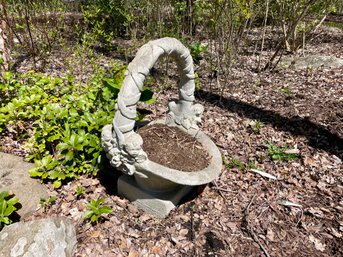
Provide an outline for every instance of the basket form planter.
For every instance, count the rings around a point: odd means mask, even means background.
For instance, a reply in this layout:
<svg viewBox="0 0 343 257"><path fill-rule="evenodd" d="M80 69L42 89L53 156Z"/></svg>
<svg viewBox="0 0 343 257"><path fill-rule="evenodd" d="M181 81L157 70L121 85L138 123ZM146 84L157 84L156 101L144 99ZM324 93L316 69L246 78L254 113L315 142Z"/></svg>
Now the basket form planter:
<svg viewBox="0 0 343 257"><path fill-rule="evenodd" d="M161 218L165 218L181 199L195 186L206 184L217 178L221 172L222 162L219 150L209 137L202 132L197 125L201 120L201 116L204 110L203 106L199 104L194 104L194 92L195 88L193 62L189 50L175 38L163 38L151 41L141 47L133 60L128 66L121 89L118 95L115 116L112 123L104 127L102 133L102 145L112 166L121 171L123 175L118 179L118 193L124 196L143 210ZM162 123L172 126L176 126L185 131L199 141L211 157L209 165L205 169L193 172L189 172L172 169L149 160L148 156L142 149L143 141L142 137L134 131L137 103L139 101L144 81L150 70L161 56L170 56L175 60L180 76L180 80L178 88L179 100L170 102L168 106L168 111L165 120L158 120L151 123Z"/></svg>

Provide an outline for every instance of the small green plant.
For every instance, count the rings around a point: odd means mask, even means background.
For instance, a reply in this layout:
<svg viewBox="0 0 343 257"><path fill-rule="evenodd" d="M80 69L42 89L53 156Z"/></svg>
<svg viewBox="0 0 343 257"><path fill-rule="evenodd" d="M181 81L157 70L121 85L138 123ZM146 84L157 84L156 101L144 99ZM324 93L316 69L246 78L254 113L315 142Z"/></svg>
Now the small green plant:
<svg viewBox="0 0 343 257"><path fill-rule="evenodd" d="M256 162L252 161L250 161L249 164L249 168L252 169L258 169L257 164L256 166Z"/></svg>
<svg viewBox="0 0 343 257"><path fill-rule="evenodd" d="M199 76L197 72L195 72L194 76L195 74L195 76L194 80L195 84L197 90L201 90L201 82Z"/></svg>
<svg viewBox="0 0 343 257"><path fill-rule="evenodd" d="M261 129L264 125L263 122L262 122L258 120L254 121L256 120L250 120L252 121L248 121L244 122L244 124L247 128L249 130L255 134L259 134Z"/></svg>
<svg viewBox="0 0 343 257"><path fill-rule="evenodd" d="M89 210L86 212L83 218L83 220L89 220L92 222L97 222L102 218L103 218L102 214L107 214L112 212L112 210L109 206L103 205L104 201L106 201L102 198L101 198L94 200L93 198L91 201L87 206Z"/></svg>
<svg viewBox="0 0 343 257"><path fill-rule="evenodd" d="M263 122L259 121L256 121L253 127L252 128L253 132L256 134L260 133L260 129L264 126Z"/></svg>
<svg viewBox="0 0 343 257"><path fill-rule="evenodd" d="M223 158L223 160L224 164L227 169L238 168L240 170L244 170L246 167L246 165L242 162L237 159L233 158L235 157L231 157L230 156L229 161L225 160L225 158Z"/></svg>
<svg viewBox="0 0 343 257"><path fill-rule="evenodd" d="M8 225L12 223L14 221L9 217L18 209L14 206L19 202L19 199L10 194L8 191L2 191L4 192L0 192L0 230L6 225Z"/></svg>
<svg viewBox="0 0 343 257"><path fill-rule="evenodd" d="M87 190L83 187L78 185L76 189L76 195L77 197L81 197L81 196L85 195L86 191Z"/></svg>
<svg viewBox="0 0 343 257"><path fill-rule="evenodd" d="M270 143L266 143L265 146L267 149L268 153L272 159L272 160L279 161L287 161L298 160L300 156L299 155L298 153L291 153L288 151L292 150L286 146L287 147L279 147L274 144Z"/></svg>
<svg viewBox="0 0 343 257"><path fill-rule="evenodd" d="M261 87L262 83L260 79L256 79L258 80L255 80L255 84L253 84L257 87Z"/></svg>
<svg viewBox="0 0 343 257"><path fill-rule="evenodd" d="M283 87L281 90L284 94L288 96L292 96L293 94L293 93L289 87L287 86Z"/></svg>
<svg viewBox="0 0 343 257"><path fill-rule="evenodd" d="M52 206L50 205L53 205L56 201L57 197L55 196L51 196L47 198L40 198L40 203L41 205L44 209L44 211L48 211L46 210Z"/></svg>
<svg viewBox="0 0 343 257"><path fill-rule="evenodd" d="M203 45L199 42L195 43L190 46L191 52L191 54L195 62L197 62L201 60L202 56L203 53L207 51L208 45Z"/></svg>

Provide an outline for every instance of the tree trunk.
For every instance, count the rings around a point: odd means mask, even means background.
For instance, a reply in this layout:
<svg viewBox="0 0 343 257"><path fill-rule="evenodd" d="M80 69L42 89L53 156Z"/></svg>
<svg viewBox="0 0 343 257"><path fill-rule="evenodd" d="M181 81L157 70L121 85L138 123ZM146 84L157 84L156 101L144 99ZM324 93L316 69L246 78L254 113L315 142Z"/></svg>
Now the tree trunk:
<svg viewBox="0 0 343 257"><path fill-rule="evenodd" d="M191 36L195 34L195 30L194 17L194 0L186 0L186 8L185 19L186 33Z"/></svg>
<svg viewBox="0 0 343 257"><path fill-rule="evenodd" d="M7 26L5 20L3 19L4 15L3 16L4 11L4 7L1 1L0 4L0 71L3 71L8 69L9 67L10 51L9 50L7 34Z"/></svg>

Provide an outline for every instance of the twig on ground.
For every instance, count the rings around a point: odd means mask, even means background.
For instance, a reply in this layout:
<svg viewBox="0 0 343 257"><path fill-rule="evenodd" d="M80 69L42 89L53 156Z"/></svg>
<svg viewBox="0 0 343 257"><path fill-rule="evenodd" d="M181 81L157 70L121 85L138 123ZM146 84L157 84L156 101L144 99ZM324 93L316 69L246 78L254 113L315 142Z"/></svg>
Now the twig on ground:
<svg viewBox="0 0 343 257"><path fill-rule="evenodd" d="M250 224L249 215L249 213L250 207L254 200L256 196L256 193L252 198L245 210L244 213L243 224L245 224L245 226L248 232L251 236L254 241L256 242L267 257L271 257L270 256L268 252L264 246L262 244L258 238Z"/></svg>
<svg viewBox="0 0 343 257"><path fill-rule="evenodd" d="M224 197L223 193L221 192L225 190L220 190L216 182L217 181L213 181L212 183L215 187L213 188L216 189L219 194L223 199L226 204L227 200L225 196Z"/></svg>
<svg viewBox="0 0 343 257"><path fill-rule="evenodd" d="M237 191L229 190L231 189L226 189L221 187L215 186L214 189L221 191L233 193L237 193Z"/></svg>
<svg viewBox="0 0 343 257"><path fill-rule="evenodd" d="M296 224L296 226L297 228L302 219L303 215L303 210L301 207L300 211L301 209L301 214L299 219L298 220Z"/></svg>
<svg viewBox="0 0 343 257"><path fill-rule="evenodd" d="M161 135L156 132L157 131L152 131L154 134L161 138Z"/></svg>
<svg viewBox="0 0 343 257"><path fill-rule="evenodd" d="M196 253L196 246L194 240L195 242L195 236L194 221L194 211L192 207L191 209L191 218L190 223L191 221L190 228L191 228L190 239L193 244L193 254L195 257Z"/></svg>

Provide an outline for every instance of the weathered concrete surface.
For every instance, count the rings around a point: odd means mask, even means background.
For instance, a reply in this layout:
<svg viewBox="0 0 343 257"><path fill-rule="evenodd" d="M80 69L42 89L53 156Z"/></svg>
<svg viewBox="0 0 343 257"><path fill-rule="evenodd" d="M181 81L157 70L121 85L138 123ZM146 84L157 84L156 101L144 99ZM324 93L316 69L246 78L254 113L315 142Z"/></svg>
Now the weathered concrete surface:
<svg viewBox="0 0 343 257"><path fill-rule="evenodd" d="M195 89L193 60L189 50L177 39L167 37L148 42L139 49L131 63L127 67L121 89L118 95L117 110L112 123L105 126L102 131L102 144L111 165L125 174L132 175L136 172L136 163L143 163L148 159L142 147L143 141L139 134L134 131L136 120L136 109L146 77L159 58L165 56L169 56L175 60L180 74L179 86L179 101L169 103L169 121L182 126L187 129L192 128L198 128L197 124L200 122L201 116L204 109L200 104L193 104L195 99L194 94Z"/></svg>
<svg viewBox="0 0 343 257"><path fill-rule="evenodd" d="M328 56L314 55L315 56L310 56L291 58L286 58L282 61L280 62L279 67L280 68L293 68L297 69L312 68L317 68L321 67L328 68L338 68L343 66L343 59L337 58L332 56Z"/></svg>
<svg viewBox="0 0 343 257"><path fill-rule="evenodd" d="M32 214L36 210L39 205L40 198L44 198L48 197L47 189L46 189L45 185L40 184L37 180L30 178L28 170L35 166L30 163L25 162L22 158L12 155L0 152L0 191L10 191L15 194L15 196L19 198L19 201L22 206L17 212L22 218L24 218Z"/></svg>
<svg viewBox="0 0 343 257"><path fill-rule="evenodd" d="M56 218L51 218L26 222L15 223L4 228L0 233L0 257L58 257L70 257L73 255L76 245L76 233L75 228L69 219L62 217L58 217Z"/></svg>
<svg viewBox="0 0 343 257"><path fill-rule="evenodd" d="M188 186L180 186L172 191L167 192L163 193L149 192L140 188L133 177L126 175L122 175L118 180L118 194L123 196L130 200L132 204L136 205L138 207L146 212L151 214L159 218L165 218L169 214L171 210L175 208L182 198L188 194L192 189L194 187Z"/></svg>

